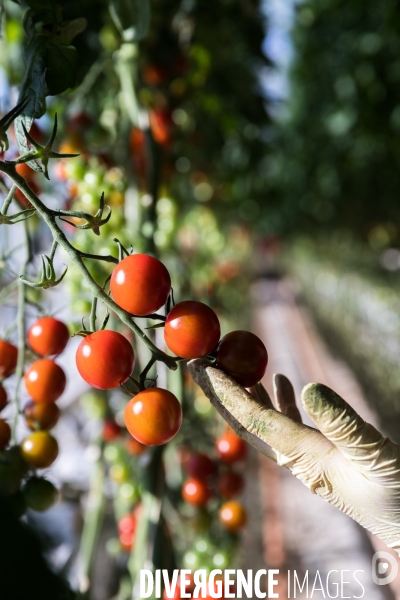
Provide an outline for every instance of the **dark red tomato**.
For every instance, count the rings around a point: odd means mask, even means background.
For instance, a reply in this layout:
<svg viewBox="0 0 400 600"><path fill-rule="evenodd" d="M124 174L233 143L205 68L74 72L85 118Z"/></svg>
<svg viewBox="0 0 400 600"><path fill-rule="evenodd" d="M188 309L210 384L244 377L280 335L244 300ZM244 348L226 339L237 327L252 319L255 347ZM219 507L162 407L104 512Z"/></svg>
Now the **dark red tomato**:
<svg viewBox="0 0 400 600"><path fill-rule="evenodd" d="M139 456L143 454L146 449L146 446L137 441L136 439L132 437L128 437L125 442L125 447L128 453L134 456Z"/></svg>
<svg viewBox="0 0 400 600"><path fill-rule="evenodd" d="M241 529L246 523L247 517L246 512L241 503L234 501L228 501L222 505L219 511L219 519L222 526L226 529L231 532L235 532Z"/></svg>
<svg viewBox="0 0 400 600"><path fill-rule="evenodd" d="M46 431L35 431L23 440L21 444L21 455L25 462L29 465L36 468L47 468L54 462L58 455L58 444L56 439L51 434Z"/></svg>
<svg viewBox="0 0 400 600"><path fill-rule="evenodd" d="M78 370L82 378L93 387L100 389L111 389L117 387L126 381L132 372L134 367L135 359L133 348L129 342L124 336L117 332L109 330L102 330L91 334L84 338L78 347L76 354L76 362Z"/></svg>
<svg viewBox="0 0 400 600"><path fill-rule="evenodd" d="M23 490L26 505L33 510L40 512L46 511L50 507L55 504L58 498L58 491L50 481L39 477L31 477L26 483Z"/></svg>
<svg viewBox="0 0 400 600"><path fill-rule="evenodd" d="M217 489L220 496L225 499L230 499L237 495L241 493L244 487L244 480L242 476L238 473L232 471L228 471L220 474L218 478L217 485Z"/></svg>
<svg viewBox="0 0 400 600"><path fill-rule="evenodd" d="M33 351L41 357L56 356L62 353L68 343L70 335L67 326L62 322L50 316L46 316L36 320L29 329L27 334L28 344Z"/></svg>
<svg viewBox="0 0 400 600"><path fill-rule="evenodd" d="M4 408L8 403L8 398L7 393L3 386L0 383L0 411L4 409Z"/></svg>
<svg viewBox="0 0 400 600"><path fill-rule="evenodd" d="M48 430L54 427L58 422L60 415L60 408L54 403L29 401L24 408L24 414L27 426L32 430Z"/></svg>
<svg viewBox="0 0 400 600"><path fill-rule="evenodd" d="M18 352L17 347L10 343L4 340L0 339L0 379L8 377L14 373L16 367L17 361Z"/></svg>
<svg viewBox="0 0 400 600"><path fill-rule="evenodd" d="M202 507L206 505L209 499L211 494L206 482L204 480L196 478L189 478L184 484L182 490L182 496L184 500L188 503L198 507Z"/></svg>
<svg viewBox="0 0 400 600"><path fill-rule="evenodd" d="M219 321L214 311L209 307L201 302L193 301L184 301L177 304L169 313L166 320L164 332L165 341L169 349L175 354L183 358L192 359L205 356L214 350L217 346L220 335L220 326Z"/></svg>
<svg viewBox="0 0 400 600"><path fill-rule="evenodd" d="M11 429L7 422L2 419L0 419L0 451L4 450L9 443L11 438Z"/></svg>
<svg viewBox="0 0 400 600"><path fill-rule="evenodd" d="M115 439L121 434L122 428L117 424L115 420L111 419L107 419L104 423L102 433L102 439L107 442L109 442Z"/></svg>
<svg viewBox="0 0 400 600"><path fill-rule="evenodd" d="M110 288L114 301L121 307L128 312L135 315L142 316L153 313L162 307L167 300L171 286L171 280L167 269L159 260L151 256L143 254L136 254L124 258L115 268L112 274L110 284Z"/></svg>
<svg viewBox="0 0 400 600"><path fill-rule="evenodd" d="M205 478L209 477L214 474L216 470L216 466L213 460L208 456L202 453L198 453L192 455L188 460L185 465L186 470L191 477L198 478Z"/></svg>
<svg viewBox="0 0 400 600"><path fill-rule="evenodd" d="M263 343L257 336L250 332L246 331L233 331L223 337L218 347L217 356L217 366L235 379L241 385L248 388L254 385L260 381L264 375L267 367L268 359L267 351Z"/></svg>
<svg viewBox="0 0 400 600"><path fill-rule="evenodd" d="M62 368L52 360L46 358L35 361L26 372L24 378L25 386L30 397L36 402L43 402L50 403L56 401L65 390L66 382L66 377Z"/></svg>
<svg viewBox="0 0 400 600"><path fill-rule="evenodd" d="M227 464L231 464L244 459L247 453L247 445L243 440L232 431L229 431L218 438L216 442L216 449L221 461Z"/></svg>
<svg viewBox="0 0 400 600"><path fill-rule="evenodd" d="M126 406L124 416L125 424L130 434L141 443L150 446L157 446L166 443L172 439L179 430L182 422L182 411L181 406L178 400L172 393L167 390L159 388L150 388L139 393L130 400Z"/></svg>

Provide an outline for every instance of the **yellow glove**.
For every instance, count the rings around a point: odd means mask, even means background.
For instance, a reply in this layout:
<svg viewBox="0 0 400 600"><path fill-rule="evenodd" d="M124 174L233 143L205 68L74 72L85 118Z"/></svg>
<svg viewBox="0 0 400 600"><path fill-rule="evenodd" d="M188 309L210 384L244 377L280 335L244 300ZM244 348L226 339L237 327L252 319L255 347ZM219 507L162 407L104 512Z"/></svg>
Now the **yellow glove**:
<svg viewBox="0 0 400 600"><path fill-rule="evenodd" d="M274 388L276 403L279 410L275 409L265 389L260 383L249 392L220 370L201 360L189 362L189 368L194 379L222 416L237 434L261 452L287 468L311 490L355 520L400 554L400 448L388 438L384 438L373 426L365 422L341 397L324 385L313 383L303 389L301 399L304 409L318 428L314 429L302 424L300 414L296 406L294 391L288 379L282 375L274 375Z"/></svg>

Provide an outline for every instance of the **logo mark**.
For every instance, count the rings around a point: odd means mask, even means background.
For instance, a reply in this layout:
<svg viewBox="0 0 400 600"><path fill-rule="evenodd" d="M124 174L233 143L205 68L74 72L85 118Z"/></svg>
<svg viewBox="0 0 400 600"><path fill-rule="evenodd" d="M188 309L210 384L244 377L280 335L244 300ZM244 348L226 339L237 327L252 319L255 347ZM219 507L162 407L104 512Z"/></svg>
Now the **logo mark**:
<svg viewBox="0 0 400 600"><path fill-rule="evenodd" d="M378 551L373 555L372 562L372 578L375 584L380 585L385 585L389 584L394 581L398 573L398 564L395 558L390 554L384 551ZM388 573L385 577L381 577L387 573ZM389 566L391 567L390 572L389 571ZM378 564L378 560L380 561Z"/></svg>

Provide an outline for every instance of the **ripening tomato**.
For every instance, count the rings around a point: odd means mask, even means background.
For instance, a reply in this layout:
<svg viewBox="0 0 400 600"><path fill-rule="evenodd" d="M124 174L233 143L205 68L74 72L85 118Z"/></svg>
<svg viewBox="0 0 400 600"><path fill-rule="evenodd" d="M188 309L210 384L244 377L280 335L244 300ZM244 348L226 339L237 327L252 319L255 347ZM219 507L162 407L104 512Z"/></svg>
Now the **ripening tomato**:
<svg viewBox="0 0 400 600"><path fill-rule="evenodd" d="M137 524L137 520L135 515L133 514L128 514L124 516L118 521L118 529L119 533L134 533L136 529Z"/></svg>
<svg viewBox="0 0 400 600"><path fill-rule="evenodd" d="M62 353L68 343L70 335L67 326L62 322L50 316L46 316L38 319L32 324L28 331L27 335L28 343L33 352L42 357L56 356Z"/></svg>
<svg viewBox="0 0 400 600"><path fill-rule="evenodd" d="M37 174L35 170L30 167L27 163L21 163L16 165L16 169L17 173L23 177L28 181L32 180L33 178L37 176Z"/></svg>
<svg viewBox="0 0 400 600"><path fill-rule="evenodd" d="M196 453L191 456L186 463L185 467L190 476L196 478L202 478L204 479L214 474L216 470L216 466L213 460L208 456L202 453Z"/></svg>
<svg viewBox="0 0 400 600"><path fill-rule="evenodd" d="M241 385L247 388L253 386L261 380L265 373L267 367L268 359L267 351L263 343L257 336L250 332L246 331L234 331L229 333L222 338L217 351L217 366L235 379Z"/></svg>
<svg viewBox="0 0 400 600"><path fill-rule="evenodd" d="M234 501L228 501L222 505L219 511L219 518L220 522L224 528L231 532L235 532L242 528L245 525L247 518L246 512L241 503Z"/></svg>
<svg viewBox="0 0 400 600"><path fill-rule="evenodd" d="M15 370L17 362L18 351L16 346L6 341L7 340L0 339L0 379L6 378L13 374Z"/></svg>
<svg viewBox="0 0 400 600"><path fill-rule="evenodd" d="M54 462L58 455L58 444L56 439L51 434L46 431L35 431L23 440L21 444L21 454L26 463L35 468L47 468Z"/></svg>
<svg viewBox="0 0 400 600"><path fill-rule="evenodd" d="M60 415L60 408L54 403L29 401L25 406L23 410L27 426L32 430L48 430L54 427L58 422Z"/></svg>
<svg viewBox="0 0 400 600"><path fill-rule="evenodd" d="M124 336L117 332L109 330L101 330L90 334L84 338L78 347L76 354L76 362L79 373L84 380L92 386L99 389L111 389L117 387L128 379L133 370L135 359L133 348L129 342Z"/></svg>
<svg viewBox="0 0 400 600"><path fill-rule="evenodd" d="M171 280L167 269L159 260L151 256L144 254L134 254L123 259L114 269L111 277L110 286L111 293L115 303L128 312L135 315L142 316L154 313L166 303L171 287Z"/></svg>
<svg viewBox="0 0 400 600"><path fill-rule="evenodd" d="M109 442L115 439L121 434L122 428L118 425L114 419L107 419L104 423L102 433L102 438L105 442Z"/></svg>
<svg viewBox="0 0 400 600"><path fill-rule="evenodd" d="M172 393L167 390L159 388L149 388L137 394L130 400L126 406L124 414L125 425L132 436L141 443L150 446L157 446L166 443L172 439L179 430L182 422L182 411L181 406L178 400Z"/></svg>
<svg viewBox="0 0 400 600"><path fill-rule="evenodd" d="M8 403L8 398L7 393L3 386L0 383L0 411L3 410Z"/></svg>
<svg viewBox="0 0 400 600"><path fill-rule="evenodd" d="M217 489L220 496L225 499L230 499L239 494L240 494L244 487L244 480L241 474L237 473L233 471L228 471L220 474L218 478L217 485Z"/></svg>
<svg viewBox="0 0 400 600"><path fill-rule="evenodd" d="M229 431L218 438L216 442L216 450L222 462L229 464L237 462L245 458L247 451L247 445L243 440L232 431Z"/></svg>
<svg viewBox="0 0 400 600"><path fill-rule="evenodd" d="M142 444L134 438L130 436L126 439L125 443L125 447L128 453L134 456L139 456L143 454L146 449L146 446Z"/></svg>
<svg viewBox="0 0 400 600"><path fill-rule="evenodd" d="M205 356L214 350L217 346L220 335L220 326L219 321L214 311L209 307L203 303L195 301L184 301L177 304L169 313L165 323L164 336L166 344L171 351L182 358L191 359L197 358Z"/></svg>
<svg viewBox="0 0 400 600"><path fill-rule="evenodd" d="M29 508L35 511L41 512L45 511L57 502L58 496L58 491L51 482L43 478L34 476L27 481L23 489L23 492L26 504Z"/></svg>
<svg viewBox="0 0 400 600"><path fill-rule="evenodd" d="M66 377L62 368L52 360L46 358L35 361L26 372L24 378L25 386L30 397L36 402L45 402L50 403L56 401L64 391L66 386Z"/></svg>
<svg viewBox="0 0 400 600"><path fill-rule="evenodd" d="M210 497L210 491L205 481L201 479L195 478L189 478L184 484L182 490L182 496L184 500L188 503L198 507L202 507L206 505Z"/></svg>
<svg viewBox="0 0 400 600"><path fill-rule="evenodd" d="M7 445L9 444L11 437L11 429L7 422L2 419L0 419L0 451L4 450Z"/></svg>

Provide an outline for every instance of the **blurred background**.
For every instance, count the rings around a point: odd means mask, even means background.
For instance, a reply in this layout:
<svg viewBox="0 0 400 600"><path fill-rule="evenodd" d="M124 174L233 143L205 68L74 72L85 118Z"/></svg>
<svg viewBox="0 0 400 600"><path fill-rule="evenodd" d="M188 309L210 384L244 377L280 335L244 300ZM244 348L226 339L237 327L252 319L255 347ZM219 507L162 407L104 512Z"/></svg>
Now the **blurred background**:
<svg viewBox="0 0 400 600"><path fill-rule="evenodd" d="M49 181L28 166L20 170L32 188L49 207L95 213L102 191L113 215L98 235L77 228L79 219L63 224L66 235L82 252L118 256L117 237L125 247L156 255L170 270L176 300L195 298L214 307L224 330L251 329L263 339L271 358L264 384L270 389L272 372L282 372L292 380L297 393L312 379L328 384L395 441L400 442L400 302L399 298L400 242L400 62L399 5L394 0L368 1L189 0L104 1L76 0L4 0L0 4L0 114L16 105L21 88L35 105L28 126L33 138L43 143L49 138L56 113L59 125L55 148L80 157L51 161ZM67 373L67 387L58 404L63 413L53 432L60 445L60 456L44 474L60 492L59 502L43 513L24 505L24 474L1 496L4 537L0 570L8 599L85 598L104 600L130 598L140 568L276 568L326 574L331 569L363 569L363 582L369 600L400 597L399 588L382 589L371 582L370 560L379 543L354 524L250 449L228 465L221 457L216 442L227 429L182 365L177 374L158 367L158 384L172 390L184 405L184 423L178 436L160 451L133 445L122 423L126 394L89 389L77 373L74 356L80 338L73 337L57 361ZM51 234L36 215L23 224L0 227L0 337L18 343L19 276L24 270L27 238L34 256L26 267L26 279L37 280L41 254L50 254ZM58 274L68 265L66 277L56 289L24 288L25 323L28 328L40 314L51 314L64 321L73 335L91 311L91 293L76 268L61 250L54 263ZM181 485L194 474L207 481L212 498L199 508L181 500ZM221 504L233 498L247 511L247 524L238 531L227 531L217 520ZM3 382L10 401L1 415L11 422L30 397L14 375ZM10 147L2 158L11 159L24 149L16 126L9 131ZM102 282L112 273L112 264L95 261L89 267L96 280ZM141 510L150 525L146 536L134 539ZM30 432L22 414L15 427L16 444ZM8 482L9 450L0 456L0 473ZM132 339L140 366L147 364L147 351ZM26 197L16 194L13 212L30 207ZM0 195L5 198L11 182L2 177ZM50 38L44 53L37 48L42 35ZM109 325L127 335L113 314ZM164 337L155 329L154 340L162 347ZM283 576L278 590L283 598L287 592ZM213 461L208 472L199 454ZM35 358L27 351L26 366ZM221 479L234 487L227 491Z"/></svg>

